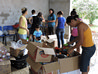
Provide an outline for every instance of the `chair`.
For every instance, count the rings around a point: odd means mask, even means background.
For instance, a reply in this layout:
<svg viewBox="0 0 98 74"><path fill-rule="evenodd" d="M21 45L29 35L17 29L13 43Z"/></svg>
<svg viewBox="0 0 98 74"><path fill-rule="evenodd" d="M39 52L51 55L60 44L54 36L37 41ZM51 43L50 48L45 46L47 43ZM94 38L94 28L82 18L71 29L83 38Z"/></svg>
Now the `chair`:
<svg viewBox="0 0 98 74"><path fill-rule="evenodd" d="M0 39L1 37L4 45L4 38L5 40L4 35L0 35ZM2 31L2 27L0 25L0 31Z"/></svg>
<svg viewBox="0 0 98 74"><path fill-rule="evenodd" d="M6 41L6 37L11 36L13 36L13 41L15 41L16 34L5 34L5 45L7 45ZM6 29L6 31L10 30L14 30L13 26L3 26L3 31L5 31Z"/></svg>

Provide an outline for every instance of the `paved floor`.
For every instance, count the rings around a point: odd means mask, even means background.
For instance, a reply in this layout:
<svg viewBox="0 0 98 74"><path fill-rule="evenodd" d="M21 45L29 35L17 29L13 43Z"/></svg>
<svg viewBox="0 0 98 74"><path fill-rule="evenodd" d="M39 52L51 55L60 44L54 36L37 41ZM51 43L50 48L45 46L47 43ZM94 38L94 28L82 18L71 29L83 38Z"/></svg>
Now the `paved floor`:
<svg viewBox="0 0 98 74"><path fill-rule="evenodd" d="M90 70L89 74L98 74L98 55L96 55L96 61L94 65L91 64ZM93 58L95 59L95 55ZM93 60L92 60L93 62L95 61ZM98 50L97 51L98 53Z"/></svg>

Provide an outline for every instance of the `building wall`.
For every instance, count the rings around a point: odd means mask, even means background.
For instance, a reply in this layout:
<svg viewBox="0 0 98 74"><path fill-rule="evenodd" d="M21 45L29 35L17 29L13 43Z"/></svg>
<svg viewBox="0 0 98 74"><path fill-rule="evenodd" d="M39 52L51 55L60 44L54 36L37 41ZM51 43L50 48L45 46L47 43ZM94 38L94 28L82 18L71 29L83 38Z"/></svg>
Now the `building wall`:
<svg viewBox="0 0 98 74"><path fill-rule="evenodd" d="M26 7L28 8L28 15L25 17L30 17L31 15L31 10L34 9L37 11L37 14L40 10L43 14L44 12L44 17L47 18L49 7L49 2L48 1L50 0L0 0L0 26L11 25L16 24L14 23L19 22L19 18L21 15L21 8Z"/></svg>
<svg viewBox="0 0 98 74"><path fill-rule="evenodd" d="M47 18L49 11L48 13L49 8L53 8L55 11L56 14L58 12L56 11L62 10L64 12L64 16L67 17L69 15L70 5L70 0L0 0L0 26L11 25L16 24L14 23L19 22L19 18L21 15L21 8L23 7L27 7L28 9L28 15L26 16L27 18L31 16L31 10L34 9L38 12L37 13L40 11L43 13L45 18Z"/></svg>
<svg viewBox="0 0 98 74"><path fill-rule="evenodd" d="M55 10L55 14L57 14L58 11L63 11L64 13L64 17L67 17L69 15L70 9L70 0L50 0L49 3L50 1L50 6L49 7L54 9Z"/></svg>

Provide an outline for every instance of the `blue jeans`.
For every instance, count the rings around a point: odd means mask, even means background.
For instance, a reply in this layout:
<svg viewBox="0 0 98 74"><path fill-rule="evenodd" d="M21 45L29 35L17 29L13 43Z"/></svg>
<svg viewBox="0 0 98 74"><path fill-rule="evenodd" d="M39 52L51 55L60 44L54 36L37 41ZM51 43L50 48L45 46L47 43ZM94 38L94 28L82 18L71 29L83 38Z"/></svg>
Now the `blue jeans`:
<svg viewBox="0 0 98 74"><path fill-rule="evenodd" d="M27 38L27 34L19 34L19 38L22 39L26 39Z"/></svg>
<svg viewBox="0 0 98 74"><path fill-rule="evenodd" d="M62 42L62 48L64 44L64 39L65 29L58 29L57 27L56 32L56 33L58 41L58 48L59 46L59 49ZM60 42L61 40L61 43Z"/></svg>

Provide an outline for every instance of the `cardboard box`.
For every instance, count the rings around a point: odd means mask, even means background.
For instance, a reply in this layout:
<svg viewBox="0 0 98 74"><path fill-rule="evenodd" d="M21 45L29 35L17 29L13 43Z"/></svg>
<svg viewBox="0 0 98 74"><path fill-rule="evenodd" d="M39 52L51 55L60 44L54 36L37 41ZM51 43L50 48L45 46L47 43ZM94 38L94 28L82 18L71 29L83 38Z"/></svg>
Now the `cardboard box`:
<svg viewBox="0 0 98 74"><path fill-rule="evenodd" d="M69 35L68 34L64 34L64 39L69 39Z"/></svg>
<svg viewBox="0 0 98 74"><path fill-rule="evenodd" d="M28 44L28 41L24 39L21 39L23 44Z"/></svg>
<svg viewBox="0 0 98 74"><path fill-rule="evenodd" d="M8 34L15 34L15 30L8 30Z"/></svg>
<svg viewBox="0 0 98 74"><path fill-rule="evenodd" d="M0 62L0 74L7 74L11 73L11 64L9 60L4 61Z"/></svg>
<svg viewBox="0 0 98 74"><path fill-rule="evenodd" d="M10 52L11 56L16 57L19 55L22 55L23 53L22 49L23 51L25 49L27 45L25 45L19 48L15 49L11 47L10 48Z"/></svg>
<svg viewBox="0 0 98 74"><path fill-rule="evenodd" d="M70 31L70 27L69 26L65 26L65 33L64 37L65 39L69 39Z"/></svg>
<svg viewBox="0 0 98 74"><path fill-rule="evenodd" d="M40 49L39 47L42 47L43 44L42 43L30 42L27 47L28 50L29 52L28 54L35 62L50 62L51 61L51 58L52 56L51 55L44 54L44 50ZM40 46L38 47L38 46ZM47 50L48 51L48 50Z"/></svg>
<svg viewBox="0 0 98 74"><path fill-rule="evenodd" d="M29 74L29 67L28 67L21 69L18 70L12 67L11 70L13 71L9 74Z"/></svg>
<svg viewBox="0 0 98 74"><path fill-rule="evenodd" d="M73 71L79 69L79 65L80 61L79 63L80 59L80 55L77 56L71 57L70 57L62 59L59 59L60 69L60 73L63 73Z"/></svg>
<svg viewBox="0 0 98 74"><path fill-rule="evenodd" d="M58 74L56 73L59 68L59 66L58 62L46 63L48 64L43 65L39 63L35 62L34 63L34 59L33 61L29 56L27 59L27 61L31 67L31 68L34 73L35 74Z"/></svg>
<svg viewBox="0 0 98 74"><path fill-rule="evenodd" d="M55 41L54 41L50 43L47 41L42 42L46 45L45 48L48 44L49 47L53 48L57 45L55 45Z"/></svg>

